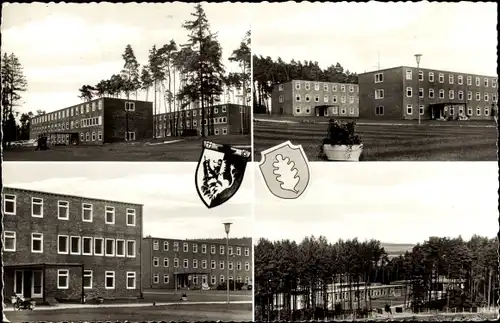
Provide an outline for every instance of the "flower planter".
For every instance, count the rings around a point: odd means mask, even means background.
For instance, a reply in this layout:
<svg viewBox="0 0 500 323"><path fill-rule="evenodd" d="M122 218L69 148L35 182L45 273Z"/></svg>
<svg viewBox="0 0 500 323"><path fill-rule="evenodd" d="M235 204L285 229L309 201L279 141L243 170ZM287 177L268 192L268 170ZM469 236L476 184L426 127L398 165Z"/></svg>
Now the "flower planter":
<svg viewBox="0 0 500 323"><path fill-rule="evenodd" d="M323 147L323 151L327 159L331 161L359 161L359 159L363 150L363 144L349 146L347 145L332 145L324 144Z"/></svg>

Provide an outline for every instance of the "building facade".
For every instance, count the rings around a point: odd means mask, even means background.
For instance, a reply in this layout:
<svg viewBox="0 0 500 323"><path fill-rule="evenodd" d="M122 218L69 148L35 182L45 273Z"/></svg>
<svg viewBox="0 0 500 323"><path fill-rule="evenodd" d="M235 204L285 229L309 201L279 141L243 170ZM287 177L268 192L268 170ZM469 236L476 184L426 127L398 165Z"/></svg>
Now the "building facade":
<svg viewBox="0 0 500 323"><path fill-rule="evenodd" d="M315 82L299 80L292 80L292 81L274 86L271 99L271 108L272 115L279 115L303 117L318 116L347 118L351 117L356 119L359 115L359 88L357 84L336 83L324 82Z"/></svg>
<svg viewBox="0 0 500 323"><path fill-rule="evenodd" d="M498 110L497 102L498 96L498 90L497 77L427 69L403 66L360 74L358 77L360 90L360 117L374 119L418 119L420 114L420 119L454 119L466 117L470 119L493 119Z"/></svg>
<svg viewBox="0 0 500 323"><path fill-rule="evenodd" d="M229 280L231 284L236 282L248 285L252 283L252 250L251 245L237 245L229 241L229 249L226 251L226 244L200 241L167 239L161 238L147 237L143 239L142 254L142 284L143 288L186 289L197 289L209 287L214 290L219 285ZM229 269L229 277L226 276Z"/></svg>
<svg viewBox="0 0 500 323"><path fill-rule="evenodd" d="M15 295L33 299L41 303L47 303L49 299L62 300L88 300L98 297L120 299L138 298L141 294L141 278L142 205L120 202L12 188L4 188L3 193L4 230L3 235L4 295L5 299L10 299Z"/></svg>
<svg viewBox="0 0 500 323"><path fill-rule="evenodd" d="M78 144L89 145L96 145L120 141L133 140L151 139L153 135L153 114L151 102L128 100L113 98L101 98L31 118L30 139L36 139L41 135L46 135L49 142L54 145L74 145Z"/></svg>
<svg viewBox="0 0 500 323"><path fill-rule="evenodd" d="M208 120L210 120L211 128L213 124L213 131L214 135L237 135L250 133L250 121L251 107L247 106L232 104L227 104L215 105L206 109L207 115L211 109L213 112L213 118L206 115L202 120L201 108L193 104L187 109L177 112L169 112L155 115L155 120L154 122L156 131L155 134L157 138L167 137L175 134L175 128L180 135L185 130L196 130L197 134L201 135L201 124L208 125ZM204 130L207 131L207 126Z"/></svg>

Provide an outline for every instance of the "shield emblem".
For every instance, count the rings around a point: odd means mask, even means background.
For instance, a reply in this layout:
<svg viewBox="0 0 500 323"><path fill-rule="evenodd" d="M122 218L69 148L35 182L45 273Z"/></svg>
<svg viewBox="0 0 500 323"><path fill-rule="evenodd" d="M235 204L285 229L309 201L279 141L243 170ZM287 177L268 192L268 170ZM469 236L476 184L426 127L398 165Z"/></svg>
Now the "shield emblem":
<svg viewBox="0 0 500 323"><path fill-rule="evenodd" d="M227 201L236 194L243 180L247 163L250 157L250 151L233 148L228 145L223 145L208 141L204 141L203 148L197 167L195 175L195 182L198 194L202 201L209 209L220 205Z"/></svg>
<svg viewBox="0 0 500 323"><path fill-rule="evenodd" d="M259 167L265 182L271 193L277 197L284 199L295 199L302 195L309 183L310 173L307 158L301 145L293 145L289 140L262 152L262 158Z"/></svg>

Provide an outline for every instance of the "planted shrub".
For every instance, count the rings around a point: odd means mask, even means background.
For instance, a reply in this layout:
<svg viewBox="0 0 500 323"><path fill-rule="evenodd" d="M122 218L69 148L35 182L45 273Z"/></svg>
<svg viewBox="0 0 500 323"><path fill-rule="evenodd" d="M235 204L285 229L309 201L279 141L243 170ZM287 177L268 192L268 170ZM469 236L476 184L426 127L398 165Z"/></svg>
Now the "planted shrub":
<svg viewBox="0 0 500 323"><path fill-rule="evenodd" d="M327 135L322 141L320 148L320 157L324 157L323 145L344 145L350 147L354 145L358 145L362 144L360 136L355 133L356 123L355 121L348 122L344 122L331 118L328 125L327 131Z"/></svg>

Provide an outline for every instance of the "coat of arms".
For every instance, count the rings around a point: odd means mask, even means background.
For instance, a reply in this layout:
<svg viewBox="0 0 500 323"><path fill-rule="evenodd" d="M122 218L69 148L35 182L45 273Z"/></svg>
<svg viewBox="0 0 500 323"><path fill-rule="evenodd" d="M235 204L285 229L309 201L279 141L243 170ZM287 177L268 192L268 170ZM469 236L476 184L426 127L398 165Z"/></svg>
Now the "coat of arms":
<svg viewBox="0 0 500 323"><path fill-rule="evenodd" d="M229 200L238 190L243 180L244 175L247 163L250 157L250 151L233 148L227 145L223 145L204 140L203 146L203 150L198 163L195 176L195 182L198 194L203 202L209 209L220 205Z"/></svg>

